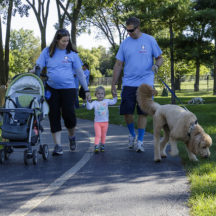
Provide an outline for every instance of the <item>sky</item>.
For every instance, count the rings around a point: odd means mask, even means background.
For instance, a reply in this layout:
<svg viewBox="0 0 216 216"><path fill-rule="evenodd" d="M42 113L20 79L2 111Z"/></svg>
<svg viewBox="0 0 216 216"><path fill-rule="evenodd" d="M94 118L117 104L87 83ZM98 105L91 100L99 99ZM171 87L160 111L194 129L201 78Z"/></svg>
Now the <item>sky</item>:
<svg viewBox="0 0 216 216"><path fill-rule="evenodd" d="M35 36L40 38L40 32L39 27L34 14L32 10L29 16L30 17L23 17L21 18L17 13L15 17L12 17L11 28L11 30L18 30L22 28L25 29L33 30ZM104 39L96 39L97 31L93 28L92 31L91 35L84 33L77 37L77 46L82 46L83 48L90 49L93 47L97 47L101 45L107 48L110 47L109 43ZM57 22L57 10L55 6L55 2L51 0L50 6L50 10L48 18L46 34L47 36L47 45L48 47L53 38L56 31L56 30L53 25ZM4 27L6 26L3 26L3 38L5 34L5 30ZM70 29L68 29L69 31L70 33Z"/></svg>

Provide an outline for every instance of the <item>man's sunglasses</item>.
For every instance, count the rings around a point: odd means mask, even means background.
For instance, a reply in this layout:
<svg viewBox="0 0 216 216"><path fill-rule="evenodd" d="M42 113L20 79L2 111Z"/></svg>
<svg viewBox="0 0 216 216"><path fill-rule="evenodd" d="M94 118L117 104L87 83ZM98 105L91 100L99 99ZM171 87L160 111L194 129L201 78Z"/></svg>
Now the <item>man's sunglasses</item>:
<svg viewBox="0 0 216 216"><path fill-rule="evenodd" d="M133 33L136 29L137 27L132 28L134 29L127 29L126 28L127 32Z"/></svg>

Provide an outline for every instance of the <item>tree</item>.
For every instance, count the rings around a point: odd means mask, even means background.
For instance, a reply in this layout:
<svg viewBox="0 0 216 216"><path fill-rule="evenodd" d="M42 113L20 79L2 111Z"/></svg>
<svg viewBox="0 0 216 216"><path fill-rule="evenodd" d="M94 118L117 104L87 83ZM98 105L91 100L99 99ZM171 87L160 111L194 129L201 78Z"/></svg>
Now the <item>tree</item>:
<svg viewBox="0 0 216 216"><path fill-rule="evenodd" d="M99 48L94 48L91 50L86 49L80 46L78 47L79 53L79 55L83 63L87 63L89 66L90 70L90 74L92 78L97 77L102 77L102 75L99 69L100 63L100 55Z"/></svg>
<svg viewBox="0 0 216 216"><path fill-rule="evenodd" d="M6 85L7 81L8 81L9 65L8 66L9 58L9 46L10 34L11 22L13 6L13 1L12 0L8 1L2 1L1 4L1 10L3 10L3 18L6 22L6 32L5 45L5 49L3 48L2 33L2 20L0 16L0 62L1 66L0 73L0 79L1 85Z"/></svg>
<svg viewBox="0 0 216 216"><path fill-rule="evenodd" d="M100 46L101 47L98 47L99 52L100 50L100 54L99 63L100 61L99 69L103 76L104 75L106 77L110 77L112 76L113 68L115 62L113 57L113 53L109 51L107 51L104 47Z"/></svg>
<svg viewBox="0 0 216 216"><path fill-rule="evenodd" d="M0 17L0 66L1 64L0 71L0 85L6 85L8 81L9 71L9 45L10 37L11 23L12 15L14 15L18 12L21 16L29 14L28 13L28 11L29 7L21 2L21 0L1 0L0 3L0 12L1 10ZM3 43L2 30L2 24L6 24L6 30L5 43Z"/></svg>
<svg viewBox="0 0 216 216"><path fill-rule="evenodd" d="M99 38L101 36L106 38L109 42L113 50L117 50L122 41L126 38L127 33L125 29L123 15L126 11L125 6L122 1L107 1L109 2L104 1L103 3L98 3L94 8L93 10L92 5L85 5L86 9L85 10L82 14L83 19L89 24L89 27L92 26L96 27L100 32L98 35Z"/></svg>
<svg viewBox="0 0 216 216"><path fill-rule="evenodd" d="M152 16L158 18L158 24L163 26L164 27L169 29L169 40L170 58L171 84L171 88L174 93L175 93L175 85L174 58L175 60L174 53L174 31L176 36L183 31L186 25L187 25L186 21L186 17L187 17L189 12L190 0L175 0L171 1L167 0L160 3L159 4L157 9L153 11ZM175 97L172 93L172 103L175 104Z"/></svg>
<svg viewBox="0 0 216 216"><path fill-rule="evenodd" d="M62 1L56 0L57 11L58 15L58 23L56 25L57 30L58 28L61 29L65 27L66 13L67 13L70 2L71 1L67 1L66 4L65 8L64 5L60 2ZM64 8L63 13L61 9L63 6Z"/></svg>
<svg viewBox="0 0 216 216"><path fill-rule="evenodd" d="M165 36L160 33L168 33L166 38L169 42L165 48L169 48L170 66L171 84L171 88L174 93L175 91L175 73L174 69L175 67L174 62L175 58L174 53L174 46L175 38L178 34L182 32L187 24L184 19L188 16L190 3L192 2L189 0L162 0L164 1L156 0L132 0L127 2L132 8L131 12L127 13L131 16L135 16L141 19L141 29L145 32L152 35L156 36L157 40ZM171 99L173 104L175 103L175 98L173 94Z"/></svg>
<svg viewBox="0 0 216 216"><path fill-rule="evenodd" d="M9 62L10 70L10 77L12 77L17 74L27 72L34 67L36 60L38 57L40 53L40 42L39 38L35 38L33 34L33 31L29 30L20 29L19 31L15 30L11 30L11 36L9 46L10 46L11 58Z"/></svg>
<svg viewBox="0 0 216 216"><path fill-rule="evenodd" d="M29 1L31 0L26 0L27 2L31 7L32 8L37 20L39 27L41 35L41 50L45 48L46 46L46 31L47 23L49 12L49 10L50 0L38 0L38 4L35 3L35 0Z"/></svg>
<svg viewBox="0 0 216 216"><path fill-rule="evenodd" d="M210 0L204 0L206 1L200 0L194 0L194 10L196 10L200 15L204 21L208 24L207 27L207 34L210 39L214 41L213 62L213 73L214 79L213 94L216 95L216 1Z"/></svg>
<svg viewBox="0 0 216 216"><path fill-rule="evenodd" d="M61 0L56 0L56 2L58 10L58 19L62 22L60 23L63 27L63 21L64 23L66 16L69 21L70 21L71 25L71 36L72 44L74 47L75 50L76 48L76 39L78 30L77 29L78 24L79 20L79 16L81 8L83 1L84 0L72 0L74 1L67 0L66 5L65 7L64 4L61 2L65 2ZM63 14L60 13L60 6L63 11ZM71 12L67 10L71 9Z"/></svg>
<svg viewBox="0 0 216 216"><path fill-rule="evenodd" d="M10 35L11 23L12 15L16 15L17 10L21 16L28 13L28 7L25 5L21 4L21 0L0 0L0 66L1 64L0 71L0 106L2 106L4 102L4 98L6 87L7 81L8 83L9 71L9 59L10 55L9 48ZM2 24L6 24L6 30L5 43L3 43L2 26Z"/></svg>
<svg viewBox="0 0 216 216"><path fill-rule="evenodd" d="M176 40L176 45L175 47L177 52L176 53L176 58L182 60L184 59L188 64L192 64L196 68L195 71L196 76L195 77L194 91L199 91L199 89L200 69L201 65L208 65L211 61L211 59L212 47L210 42L204 38L204 30L206 29L206 25L197 25L199 26L197 29L195 28L196 24L194 24L190 30L188 34L182 35Z"/></svg>

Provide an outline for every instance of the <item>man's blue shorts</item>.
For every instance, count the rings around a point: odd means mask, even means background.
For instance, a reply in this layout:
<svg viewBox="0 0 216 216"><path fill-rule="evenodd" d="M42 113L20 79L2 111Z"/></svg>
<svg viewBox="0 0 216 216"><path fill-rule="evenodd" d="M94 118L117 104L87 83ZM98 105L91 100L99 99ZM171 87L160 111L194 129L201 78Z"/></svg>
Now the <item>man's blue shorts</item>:
<svg viewBox="0 0 216 216"><path fill-rule="evenodd" d="M136 107L138 116L139 115L146 115L148 114L142 111L141 110L138 104L136 99L136 95L137 89L139 87L124 86L121 95L120 113L120 115L133 114L134 114L135 108Z"/></svg>

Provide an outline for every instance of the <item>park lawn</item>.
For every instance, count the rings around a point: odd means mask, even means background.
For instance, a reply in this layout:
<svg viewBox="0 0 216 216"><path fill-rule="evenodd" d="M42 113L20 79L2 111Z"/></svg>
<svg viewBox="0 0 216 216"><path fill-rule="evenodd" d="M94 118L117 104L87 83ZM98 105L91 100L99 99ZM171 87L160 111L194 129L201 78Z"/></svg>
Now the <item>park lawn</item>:
<svg viewBox="0 0 216 216"><path fill-rule="evenodd" d="M201 92L196 92L192 94L190 90L190 93L184 92L176 92L177 96L183 104L183 105L197 116L199 124L203 127L206 132L212 137L213 143L212 147L210 149L211 153L211 157L208 159L203 159L199 158L199 162L193 162L189 161L184 145L180 141L178 144L180 152L180 156L186 172L186 174L190 183L190 187L191 191L189 200L188 205L190 208L190 214L193 216L216 216L216 110L216 96L211 95L211 93ZM119 115L119 110L120 98L117 104L109 108L110 116L110 123L120 125L126 126L123 117ZM82 108L77 110L77 117L80 118L92 120L94 119L94 111L92 110L88 111L88 110ZM191 98L201 96L205 100L205 104L195 105L188 105L187 103ZM171 100L170 95L167 97L163 97L159 96L155 97L155 101L161 104L169 104ZM153 132L153 126L152 117L148 117L148 122L146 130L151 133ZM110 87L107 87L106 92L106 98L112 98L110 91ZM94 92L92 94L92 99L95 100ZM92 87L91 92L95 91Z"/></svg>
<svg viewBox="0 0 216 216"><path fill-rule="evenodd" d="M192 112L196 114L198 121L202 126L207 133L211 136L213 140L213 144L210 149L211 153L211 157L208 159L203 159L199 158L199 162L193 162L189 161L186 151L184 147L181 142L178 144L180 152L180 156L190 183L191 192L190 197L188 203L192 216L216 216L216 121L215 123L216 115L216 97L209 93L203 92L189 93L185 91L183 92L176 92L176 94L183 104L185 106ZM110 123L113 124L126 126L123 117L119 115L119 110L120 98L117 104L109 108L110 114ZM94 119L94 111L92 110L89 111L85 109L81 108L76 110L77 117L80 118L92 120ZM187 101L194 97L197 97L200 96L205 100L205 104L197 105L187 105ZM161 104L170 104L170 95L167 97L163 97L159 96L155 97L155 101ZM152 122L152 118L148 116L148 122L146 130L151 133L153 127ZM106 87L106 98L112 98L110 91L110 87ZM92 99L95 100L94 91L94 87L91 87L90 89L92 93Z"/></svg>

